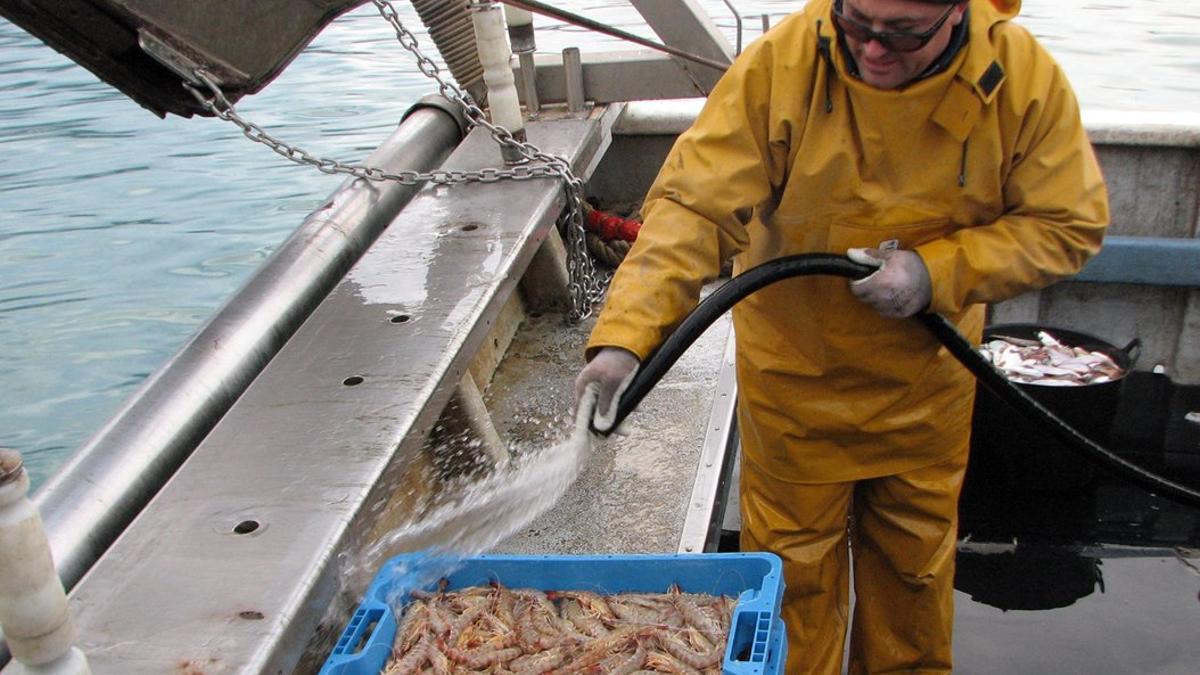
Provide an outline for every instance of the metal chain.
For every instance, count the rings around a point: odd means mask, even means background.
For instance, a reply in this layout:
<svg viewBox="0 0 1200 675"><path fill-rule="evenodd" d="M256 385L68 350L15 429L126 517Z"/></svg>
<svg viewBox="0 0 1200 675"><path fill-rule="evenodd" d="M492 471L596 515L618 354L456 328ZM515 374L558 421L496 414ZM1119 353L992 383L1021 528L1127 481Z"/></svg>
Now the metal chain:
<svg viewBox="0 0 1200 675"><path fill-rule="evenodd" d="M291 162L314 167L326 174L342 174L373 181L390 181L409 186L425 183L446 184L473 182L489 183L504 180L528 180L537 178L554 177L563 180L567 202L563 217L571 302L569 318L576 322L590 316L594 305L602 299L607 281L597 270L587 251L584 224L583 182L573 173L566 159L543 152L532 144L515 138L509 130L493 124L469 94L441 76L441 68L419 50L416 37L403 26L395 9L389 0L371 0L381 15L393 27L400 45L416 58L420 72L438 83L440 95L461 106L471 125L485 127L498 144L512 148L528 161L542 164L524 164L502 169L488 168L472 171L453 171L437 170L426 172L404 170L389 172L377 167L348 163L315 156L304 149L277 139L260 126L241 117L206 71L198 68L193 74L207 88L209 96L190 83L183 83L200 104L216 116L239 127L248 139L264 145Z"/></svg>
<svg viewBox="0 0 1200 675"><path fill-rule="evenodd" d="M462 107L469 121L474 125L487 129L498 144L515 149L527 160L544 162L563 182L567 199L565 240L571 299L570 319L577 321L590 315L593 307L603 296L607 280L599 275L587 250L584 223L583 182L574 175L568 162L563 158L546 153L530 143L515 138L509 130L493 124L469 94L452 82L442 78L439 67L419 50L416 37L401 24L397 11L389 0L372 0L380 14L393 27L400 45L416 58L421 72L438 83L441 95Z"/></svg>

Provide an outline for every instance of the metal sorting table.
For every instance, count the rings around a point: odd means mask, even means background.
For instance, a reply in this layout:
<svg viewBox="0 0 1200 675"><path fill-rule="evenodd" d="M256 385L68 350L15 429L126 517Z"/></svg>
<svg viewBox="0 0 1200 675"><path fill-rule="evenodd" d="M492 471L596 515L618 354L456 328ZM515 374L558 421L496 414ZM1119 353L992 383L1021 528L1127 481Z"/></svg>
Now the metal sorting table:
<svg viewBox="0 0 1200 675"><path fill-rule="evenodd" d="M724 438L721 416L732 414L732 355L726 356L732 326L727 315L715 323L686 352L625 422L628 436L614 435L594 445L578 480L552 509L496 549L500 552L562 554L601 553L674 553L691 545L698 552L703 544L703 528L717 504L703 496L715 492L720 463L713 460L714 438ZM490 404L501 436L520 442L543 442L546 425L569 414L573 378L583 363L581 348L594 321L564 327L559 316L532 318L511 347L492 384Z"/></svg>
<svg viewBox="0 0 1200 675"><path fill-rule="evenodd" d="M558 180L428 186L418 194L278 353L181 468L72 592L70 603L79 628L80 644L96 673L232 672L290 672L320 664L358 598L340 594L340 558L356 559L389 514L403 511L405 495L415 487L410 471L425 437L553 226L565 200ZM607 147L614 112L598 109L590 117L529 125L529 139L547 152L570 158L579 175L586 176ZM441 168L474 170L498 164L496 144L477 128Z"/></svg>

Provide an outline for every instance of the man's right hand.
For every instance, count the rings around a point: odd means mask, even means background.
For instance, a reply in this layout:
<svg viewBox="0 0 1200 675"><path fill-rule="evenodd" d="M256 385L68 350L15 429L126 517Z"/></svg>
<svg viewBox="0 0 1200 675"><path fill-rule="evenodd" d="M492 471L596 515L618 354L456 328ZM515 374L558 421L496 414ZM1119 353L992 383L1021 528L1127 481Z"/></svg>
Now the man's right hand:
<svg viewBox="0 0 1200 675"><path fill-rule="evenodd" d="M595 406L592 415L592 424L597 431L608 431L613 427L620 398L639 368L640 362L632 352L621 348L605 347L600 350L581 371L574 382L575 411L580 410L581 406L592 405L587 393L590 388L595 390Z"/></svg>

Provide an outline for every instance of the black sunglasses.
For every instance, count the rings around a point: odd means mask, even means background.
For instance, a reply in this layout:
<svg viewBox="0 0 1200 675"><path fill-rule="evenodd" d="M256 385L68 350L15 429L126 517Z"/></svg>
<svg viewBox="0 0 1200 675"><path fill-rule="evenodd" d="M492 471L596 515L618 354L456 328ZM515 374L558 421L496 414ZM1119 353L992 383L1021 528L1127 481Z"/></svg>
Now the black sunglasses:
<svg viewBox="0 0 1200 675"><path fill-rule="evenodd" d="M858 42L866 43L873 40L878 42L887 50L897 52L910 52L919 50L930 41L946 21L957 5L953 3L932 27L922 33L902 32L876 32L869 27L850 18L835 10L833 15L838 28L848 37Z"/></svg>

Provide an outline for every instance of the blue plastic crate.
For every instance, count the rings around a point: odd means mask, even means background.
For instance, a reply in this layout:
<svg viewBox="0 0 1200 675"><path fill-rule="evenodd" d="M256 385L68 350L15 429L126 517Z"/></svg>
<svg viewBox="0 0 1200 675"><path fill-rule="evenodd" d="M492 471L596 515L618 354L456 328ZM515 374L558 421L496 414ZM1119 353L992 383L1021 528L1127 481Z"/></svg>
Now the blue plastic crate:
<svg viewBox="0 0 1200 675"><path fill-rule="evenodd" d="M455 562L447 575L447 591L497 582L512 588L522 587L543 590L586 590L606 594L625 592L664 592L674 583L684 591L735 596L738 600L731 625L722 672L737 675L769 675L782 672L787 647L780 611L783 594L781 560L769 553L733 553L729 554L567 556L484 555ZM437 581L428 571L438 565L420 554L407 554L389 560L379 571L319 674L324 675L378 675L390 655L397 627L392 605L403 607L408 601L407 591L417 586L432 591Z"/></svg>

